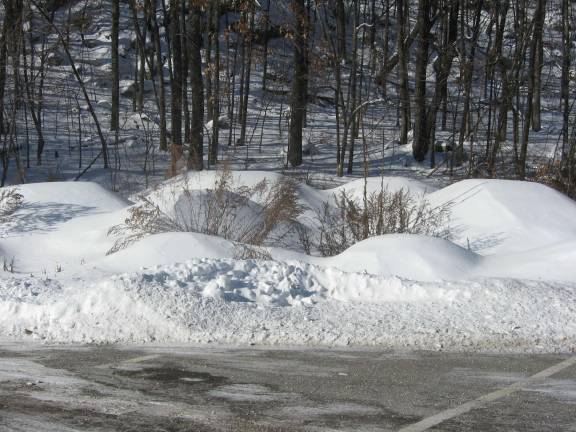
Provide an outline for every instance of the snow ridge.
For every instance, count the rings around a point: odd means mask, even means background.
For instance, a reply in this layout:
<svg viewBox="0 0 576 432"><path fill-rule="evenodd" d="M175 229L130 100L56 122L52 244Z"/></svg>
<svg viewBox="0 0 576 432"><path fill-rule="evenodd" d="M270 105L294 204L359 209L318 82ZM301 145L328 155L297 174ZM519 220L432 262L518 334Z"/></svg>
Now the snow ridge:
<svg viewBox="0 0 576 432"><path fill-rule="evenodd" d="M576 350L576 288L575 284L504 279L485 279L427 282L326 269L303 263L280 263L275 261L195 259L181 264L167 265L106 278L86 286L70 283L65 287L51 279L3 280L0 286L0 336L31 336L48 342L65 343L194 343L319 345L333 346L356 345L376 345L399 348L471 351L550 352L571 352Z"/></svg>

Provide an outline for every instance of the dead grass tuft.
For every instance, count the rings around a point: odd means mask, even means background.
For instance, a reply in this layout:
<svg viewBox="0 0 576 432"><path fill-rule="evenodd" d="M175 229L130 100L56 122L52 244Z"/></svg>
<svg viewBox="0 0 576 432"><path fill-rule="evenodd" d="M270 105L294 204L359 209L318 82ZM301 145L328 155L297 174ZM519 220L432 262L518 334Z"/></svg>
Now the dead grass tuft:
<svg viewBox="0 0 576 432"><path fill-rule="evenodd" d="M0 190L0 222L3 222L10 216L19 208L20 208L23 202L23 195L16 189L12 188L10 189L6 189Z"/></svg>
<svg viewBox="0 0 576 432"><path fill-rule="evenodd" d="M129 210L129 216L122 224L112 227L108 234L118 238L108 254L114 253L148 235L169 232L193 232L222 237L228 240L247 245L239 248L236 255L244 257L263 257L269 254L261 248L267 245L278 244L292 231L298 216L304 211L298 200L298 184L293 180L285 178L272 182L264 180L251 187L236 184L230 170L220 171L212 187L205 189L194 189L187 178L183 183L175 183L176 187L160 202L155 202L151 197L140 197L140 203Z"/></svg>
<svg viewBox="0 0 576 432"><path fill-rule="evenodd" d="M371 194L364 200L357 200L344 190L334 196L335 205L324 203L322 210L316 212L316 218L319 228L319 234L312 239L313 246L324 256L330 256L337 255L356 243L371 237L395 233L418 234L445 238L449 237L448 221L450 214L449 206L434 208L425 199L419 200L415 199L405 190L391 192L383 188L380 192ZM299 236L306 239L310 243L308 236Z"/></svg>

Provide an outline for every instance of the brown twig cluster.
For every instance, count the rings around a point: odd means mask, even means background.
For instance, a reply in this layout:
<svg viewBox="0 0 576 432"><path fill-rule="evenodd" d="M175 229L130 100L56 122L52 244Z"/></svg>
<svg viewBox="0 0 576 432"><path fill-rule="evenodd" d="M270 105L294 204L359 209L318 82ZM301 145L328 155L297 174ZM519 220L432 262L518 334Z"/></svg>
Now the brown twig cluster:
<svg viewBox="0 0 576 432"><path fill-rule="evenodd" d="M107 254L115 253L147 235L169 232L193 232L222 237L228 240L257 248L272 244L281 244L282 240L293 231L293 226L299 223L295 221L304 209L298 199L298 185L294 180L285 178L272 182L264 180L252 186L236 185L230 170L221 170L216 178L212 187L205 189L194 189L187 178L173 190L155 200L152 196L142 197L140 203L129 209L129 215L122 224L112 227L109 231L109 235L117 237L117 241ZM243 256L252 255L261 257L267 254L264 250L242 247L250 252L239 254Z"/></svg>
<svg viewBox="0 0 576 432"><path fill-rule="evenodd" d="M320 211L316 212L315 218L319 228L319 233L313 241L315 247L321 255L326 256L337 255L356 243L371 237L388 234L404 233L409 234L418 234L446 238L450 235L448 224L451 209L447 206L433 207L425 200L418 200L404 190L392 192L384 188L380 191L368 195L365 200L357 200L344 190L334 196L334 205L325 202Z"/></svg>

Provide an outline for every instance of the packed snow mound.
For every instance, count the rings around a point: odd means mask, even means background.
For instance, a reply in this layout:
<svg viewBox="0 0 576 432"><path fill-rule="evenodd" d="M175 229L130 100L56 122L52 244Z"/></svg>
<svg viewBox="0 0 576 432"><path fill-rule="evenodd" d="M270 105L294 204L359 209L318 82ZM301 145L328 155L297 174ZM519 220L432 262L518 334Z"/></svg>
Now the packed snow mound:
<svg viewBox="0 0 576 432"><path fill-rule="evenodd" d="M336 345L363 344L420 349L450 349L476 351L568 351L576 349L576 272L572 271L576 262L575 203L546 187L529 183L497 181L464 181L433 193L425 184L387 177L368 179L369 190L378 192L383 182L389 191L404 189L429 200L433 206L452 206L454 232L458 245L446 240L415 235L388 235L364 240L335 257L310 257L297 250L282 249L278 243L266 250L275 261L234 259L243 245L218 237L186 232L170 232L148 235L113 255L105 255L115 242L107 230L127 219L130 203L92 183L51 183L20 186L25 202L1 227L0 248L3 257L15 257L15 273L0 273L0 336L37 338L54 342L140 343L145 342L180 343L201 342L279 344L315 344ZM183 174L146 193L146 198L163 205L165 210L190 218L192 210L208 200L219 172ZM302 221L332 197L335 190L317 190L306 185L298 185L298 199L311 210ZM265 179L270 183L285 177L269 172L231 172L234 186L253 187ZM253 219L261 207L257 197L246 205L244 219ZM364 180L350 182L347 190L362 197Z"/></svg>
<svg viewBox="0 0 576 432"><path fill-rule="evenodd" d="M338 256L327 258L322 261L322 266L331 266L344 271L355 272L365 271L371 274L387 276L395 276L415 280L421 280L460 279L468 277L475 273L481 257L474 253L443 239L416 235L399 234L375 237L367 239L352 246Z"/></svg>
<svg viewBox="0 0 576 432"><path fill-rule="evenodd" d="M50 182L46 183L38 183L24 184L16 187L24 197L24 203L28 205L39 205L46 204L55 205L59 204L66 205L71 205L88 209L92 212L108 212L118 210L127 207L130 203L116 194L93 182ZM58 209L54 208L54 213L58 213Z"/></svg>
<svg viewBox="0 0 576 432"><path fill-rule="evenodd" d="M476 252L486 254L522 252L570 240L576 240L576 202L556 191L542 184L507 180L475 180L461 181L431 194L426 197L434 206L449 205L451 209L452 229L455 242Z"/></svg>
<svg viewBox="0 0 576 432"><path fill-rule="evenodd" d="M216 184L221 179L221 171L206 171L197 172L188 172L165 182L144 194L154 202L159 203L167 202L172 203L176 202L185 191L202 191L213 190ZM365 185L364 179L356 179L335 188L323 190L319 190L301 182L298 183L298 191L300 203L310 211L321 210L324 202L332 203L335 194L345 190L355 200L362 201ZM382 188L392 193L402 190L407 192L416 199L425 198L427 194L434 192L437 188L417 180L395 176L385 176L367 178L367 195L380 192ZM266 171L232 171L230 184L232 190L240 187L253 188L261 182L265 182L269 185L278 182L294 179L278 173Z"/></svg>
<svg viewBox="0 0 576 432"><path fill-rule="evenodd" d="M191 171L164 182L160 185L144 194L146 196L154 202L160 203L165 202L174 203L186 191L201 191L214 190L216 184L222 177L222 172L205 170L198 172ZM274 172L260 171L231 171L230 188L232 191L239 188L253 188L265 181L269 185L291 179L288 177ZM301 203L307 207L312 208L319 207L326 198L322 192L302 183L298 183L298 190ZM255 202L260 203L257 199Z"/></svg>
<svg viewBox="0 0 576 432"><path fill-rule="evenodd" d="M60 230L67 225L92 216L98 215L97 221L109 220L109 215L127 208L130 203L95 183L85 182L56 182L54 183L37 183L21 185L15 188L23 195L23 203L5 223L0 224L0 239L13 237L15 241L24 234L30 240L29 234L43 234L51 232L60 234ZM83 221L79 231L92 230L93 226ZM27 250L34 250L33 242L29 242ZM101 225L97 222L97 226Z"/></svg>
<svg viewBox="0 0 576 432"><path fill-rule="evenodd" d="M332 189L325 191L327 193L337 194L344 191L353 198L361 202L363 198L365 187L368 197L372 194L378 194L380 191L385 190L390 193L394 193L401 190L406 192L416 198L422 198L427 194L436 191L437 188L418 180L404 177L390 176L384 176L382 177L370 177L365 180L361 179L354 180Z"/></svg>
<svg viewBox="0 0 576 432"><path fill-rule="evenodd" d="M489 272L490 276L513 278L555 281L568 281L576 283L576 241L572 240L524 252L488 256L483 258L485 273Z"/></svg>
<svg viewBox="0 0 576 432"><path fill-rule="evenodd" d="M142 268L150 268L159 265L165 265L187 261L196 258L210 258L214 259L233 258L235 245L231 242L221 238L197 233L177 232L179 233L165 233L148 236L120 251L101 259L97 264L112 273L122 273L130 271L136 271Z"/></svg>
<svg viewBox="0 0 576 432"><path fill-rule="evenodd" d="M303 254L296 235L286 238L293 249L268 248L271 257L280 261L296 260L328 268L333 267L350 272L363 272L384 276L394 276L421 281L454 280L476 277L508 277L539 280L576 281L572 269L575 258L572 245L576 240L576 203L558 193L539 184L510 181L468 180L422 196L434 206L449 205L452 209L452 234L457 245L445 240L409 235L391 235L365 240L338 256L329 258L311 257ZM58 271L70 276L84 273L88 267L103 274L131 271L158 264L169 264L195 258L231 258L243 255L238 250L243 246L220 238L182 232L166 233L143 238L125 250L106 257L117 238L107 235L110 228L123 222L128 215L129 202L93 183L66 182L22 185L19 189L24 196L24 205L1 227L0 248L4 257L15 258L16 271L32 273ZM221 174L216 171L190 172L170 180L147 192L147 197L161 207L183 226L203 225L202 203L209 201L215 184ZM365 180L359 179L333 190L318 190L303 184L298 186L300 202L311 209L298 220L314 231L314 212L333 196L334 191L344 189L361 197ZM421 182L394 177L368 178L368 190L379 191L382 185L390 190L408 190L419 195L433 189ZM233 187L252 187L265 180L269 183L286 179L279 173L244 171L231 173ZM239 218L229 223L231 232L239 233L248 222L252 223L262 216L257 196L239 211ZM498 254L490 260L488 253Z"/></svg>
<svg viewBox="0 0 576 432"><path fill-rule="evenodd" d="M375 345L399 348L471 351L568 352L576 349L576 288L572 285L500 279L447 282L415 282L396 278L344 272L334 269L324 269L301 263L196 259L180 264L164 266L83 283L76 281L65 282L47 278L13 277L0 280L0 336L27 337L58 343L203 343L329 345Z"/></svg>

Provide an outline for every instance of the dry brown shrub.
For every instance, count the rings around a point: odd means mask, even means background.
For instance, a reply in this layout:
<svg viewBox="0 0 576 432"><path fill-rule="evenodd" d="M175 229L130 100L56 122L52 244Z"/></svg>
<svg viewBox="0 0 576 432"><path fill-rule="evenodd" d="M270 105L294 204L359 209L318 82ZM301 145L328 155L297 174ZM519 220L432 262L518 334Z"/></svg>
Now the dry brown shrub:
<svg viewBox="0 0 576 432"><path fill-rule="evenodd" d="M17 189L12 188L0 190L0 222L4 221L10 216L19 208L20 208L23 202L23 196Z"/></svg>
<svg viewBox="0 0 576 432"><path fill-rule="evenodd" d="M328 256L337 255L356 243L371 237L388 234L402 233L411 234L420 234L445 238L449 237L448 221L450 216L450 206L432 207L425 199L419 200L411 196L408 191L402 190L391 192L384 188L380 192L371 194L364 200L354 199L348 192L344 191L334 195L334 205L325 202L322 209L316 212L316 221L319 228L319 234L312 238L313 245L321 255Z"/></svg>
<svg viewBox="0 0 576 432"><path fill-rule="evenodd" d="M193 188L188 178L176 186L162 202L154 202L152 198L143 196L138 204L129 209L129 215L122 224L112 227L108 234L118 238L108 254L119 251L145 236L167 232L193 232L222 237L228 240L257 247L241 247L236 254L240 256L255 256L262 257L267 254L261 246L281 243L283 239L293 231L297 218L304 210L298 199L298 183L286 177L273 182L263 180L250 187L236 184L231 171L226 169L219 172L211 188L201 190Z"/></svg>

